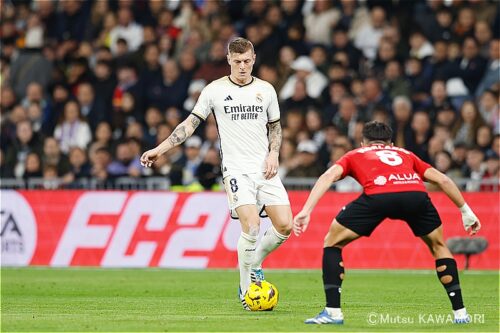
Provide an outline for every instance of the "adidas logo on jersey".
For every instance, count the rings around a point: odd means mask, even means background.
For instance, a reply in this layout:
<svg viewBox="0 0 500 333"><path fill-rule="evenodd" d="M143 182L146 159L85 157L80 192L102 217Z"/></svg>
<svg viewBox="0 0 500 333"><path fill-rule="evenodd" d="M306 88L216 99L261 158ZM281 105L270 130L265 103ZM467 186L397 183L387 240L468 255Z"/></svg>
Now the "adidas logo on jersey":
<svg viewBox="0 0 500 333"><path fill-rule="evenodd" d="M231 96L229 94L224 100L224 101L228 101L233 100Z"/></svg>

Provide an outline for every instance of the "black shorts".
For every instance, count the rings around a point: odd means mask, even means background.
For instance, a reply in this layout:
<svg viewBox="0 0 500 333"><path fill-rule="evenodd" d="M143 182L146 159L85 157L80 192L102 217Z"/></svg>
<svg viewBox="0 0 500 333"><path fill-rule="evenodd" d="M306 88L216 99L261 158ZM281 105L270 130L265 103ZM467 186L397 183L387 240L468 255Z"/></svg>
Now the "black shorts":
<svg viewBox="0 0 500 333"><path fill-rule="evenodd" d="M441 225L441 220L436 209L432 203L427 193L415 191L416 192L400 192L369 195L363 194L343 208L335 219L342 225L360 235L365 236L369 236L378 225L386 218L403 220L408 224L415 236L423 236L428 234Z"/></svg>

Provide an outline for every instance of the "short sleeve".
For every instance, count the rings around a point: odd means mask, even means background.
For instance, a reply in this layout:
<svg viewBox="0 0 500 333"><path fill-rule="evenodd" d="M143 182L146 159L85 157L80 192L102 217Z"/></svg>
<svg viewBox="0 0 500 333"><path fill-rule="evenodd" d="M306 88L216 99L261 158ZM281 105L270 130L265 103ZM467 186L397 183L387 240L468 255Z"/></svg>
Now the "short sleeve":
<svg viewBox="0 0 500 333"><path fill-rule="evenodd" d="M212 111L212 105L210 100L209 85L202 90L202 91L195 106L194 107L191 113L200 118L204 120L206 120L209 115Z"/></svg>
<svg viewBox="0 0 500 333"><path fill-rule="evenodd" d="M343 172L341 178L343 178L351 174L350 162L351 154L349 153L346 154L345 154L335 163L343 168Z"/></svg>
<svg viewBox="0 0 500 333"><path fill-rule="evenodd" d="M271 101L268 108L267 112L268 116L268 122L271 123L280 120L280 112L278 100L276 92L274 88L274 87L269 84L269 85L271 92Z"/></svg>
<svg viewBox="0 0 500 333"><path fill-rule="evenodd" d="M424 179L423 175L428 168L432 168L430 167L432 166L422 160L417 156L413 153L411 153L411 156L414 162L414 167L413 165L414 170L418 173L421 178Z"/></svg>

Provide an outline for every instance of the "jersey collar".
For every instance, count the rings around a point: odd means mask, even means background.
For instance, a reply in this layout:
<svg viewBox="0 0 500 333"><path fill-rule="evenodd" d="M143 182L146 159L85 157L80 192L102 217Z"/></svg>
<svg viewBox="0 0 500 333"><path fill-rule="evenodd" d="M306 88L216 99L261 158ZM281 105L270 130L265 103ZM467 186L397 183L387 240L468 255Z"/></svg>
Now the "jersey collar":
<svg viewBox="0 0 500 333"><path fill-rule="evenodd" d="M230 76L227 76L230 82L235 85L241 88L242 87L248 86L248 85L252 84L255 80L255 79L252 75L251 79L252 78L250 82L246 84L242 85L239 84L231 80Z"/></svg>

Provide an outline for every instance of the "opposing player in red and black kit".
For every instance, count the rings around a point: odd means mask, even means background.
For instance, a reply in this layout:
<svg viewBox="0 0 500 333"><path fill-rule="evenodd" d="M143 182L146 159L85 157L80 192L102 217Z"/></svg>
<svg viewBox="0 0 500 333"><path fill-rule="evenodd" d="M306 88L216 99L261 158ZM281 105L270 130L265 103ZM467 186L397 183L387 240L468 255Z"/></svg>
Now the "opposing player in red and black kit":
<svg viewBox="0 0 500 333"><path fill-rule="evenodd" d="M471 236L481 228L479 220L465 202L458 188L448 177L421 160L409 151L391 145L392 129L383 123L373 121L366 124L363 131L362 147L347 153L319 178L311 192L302 210L295 216L293 228L295 234L299 235L306 230L310 220L310 214L322 195L331 187L332 183L349 175L356 179L364 188L364 194L343 208L333 221L324 240L323 265L323 280L326 297L326 307L320 314L304 322L310 324L343 324L343 316L340 306L340 295L344 272L344 264L342 258L342 247L362 236L369 236L373 231L385 218L398 219L406 221L414 234L425 242L436 260L436 268L437 274L447 293L451 302L456 323L468 323L470 319L463 304L456 263L444 241L441 220L424 187L423 180L437 184L462 212L462 218L465 229L470 231Z"/></svg>

